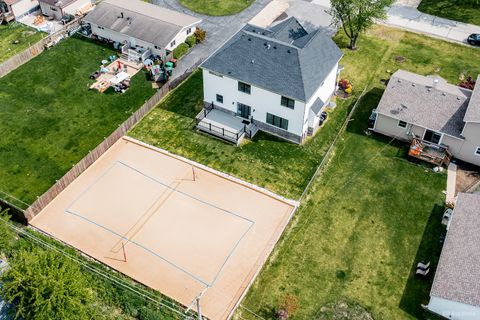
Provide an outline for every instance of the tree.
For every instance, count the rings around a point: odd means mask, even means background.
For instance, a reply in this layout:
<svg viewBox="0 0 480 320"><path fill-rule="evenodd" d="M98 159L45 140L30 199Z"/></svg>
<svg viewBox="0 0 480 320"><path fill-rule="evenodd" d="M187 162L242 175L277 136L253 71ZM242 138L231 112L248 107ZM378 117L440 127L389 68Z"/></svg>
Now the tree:
<svg viewBox="0 0 480 320"><path fill-rule="evenodd" d="M357 49L357 40L360 34L374 24L376 19L384 19L386 16L386 7L392 4L394 0L331 0L331 9L329 12L333 19L333 23L337 24L341 24L345 33L350 40L349 48L353 50Z"/></svg>
<svg viewBox="0 0 480 320"><path fill-rule="evenodd" d="M48 320L53 319L65 319L82 320L100 318L94 307L96 300L95 292L90 288L90 278L83 273L78 264L56 253L35 247L30 250L20 250L12 255L9 259L9 267L3 274L0 279L3 284L2 294L6 300L15 304L16 316L28 319Z"/></svg>
<svg viewBox="0 0 480 320"><path fill-rule="evenodd" d="M7 254L14 245L16 235L12 228L8 225L12 222L10 222L10 215L8 215L8 210L2 210L0 206L0 254Z"/></svg>

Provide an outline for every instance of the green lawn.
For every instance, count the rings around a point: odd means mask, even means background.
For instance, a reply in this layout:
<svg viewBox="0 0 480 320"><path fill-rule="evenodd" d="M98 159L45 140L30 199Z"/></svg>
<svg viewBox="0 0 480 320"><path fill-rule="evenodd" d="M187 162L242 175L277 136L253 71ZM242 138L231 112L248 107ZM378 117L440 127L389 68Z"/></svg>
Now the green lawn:
<svg viewBox="0 0 480 320"><path fill-rule="evenodd" d="M207 15L214 16L223 16L232 15L240 12L244 10L252 4L255 0L179 0L180 4L189 9L195 12Z"/></svg>
<svg viewBox="0 0 480 320"><path fill-rule="evenodd" d="M480 1L476 0L422 0L418 8L421 11L430 14L449 19L472 24L480 25Z"/></svg>
<svg viewBox="0 0 480 320"><path fill-rule="evenodd" d="M145 74L141 72L132 79L132 87L123 94L117 94L108 91L103 94L87 89L92 82L89 78L90 73L99 68L101 61L114 53L110 49L79 38L69 38L0 79L0 101L4 102L0 111L0 131L2 135L0 142L0 189L28 203L32 202L52 185L76 163L113 131L153 94L150 83L146 79Z"/></svg>
<svg viewBox="0 0 480 320"><path fill-rule="evenodd" d="M14 23L5 25L0 23L0 63L6 60L37 42L42 38L43 34L25 26L19 23ZM18 40L20 42L16 44L14 42Z"/></svg>
<svg viewBox="0 0 480 320"><path fill-rule="evenodd" d="M365 134L368 116L379 100L384 90L381 80L399 68L426 74L436 71L451 82L457 82L459 73L474 74L480 73L480 66L475 62L480 60L480 51L406 32L376 26L369 34L360 39L359 50L354 52L346 50L347 41L342 33L335 38L347 55L342 62L346 73L357 86L369 83L369 93L363 98L346 131L335 148L334 155L313 184L294 219L287 229L269 261L237 312L236 319L258 319L249 312L254 312L267 319L274 319L275 312L287 294L297 296L299 305L298 312L290 319L332 319L333 306L343 304L357 306L376 319L397 319L434 318L422 310L419 304L427 302L432 276L427 279L418 278L413 275L415 263L424 259L437 263L440 250L438 238L444 229L440 224L444 199L443 191L446 187L446 175L434 173L425 166L412 163L406 159L407 150L404 144L391 143L389 138ZM369 52L380 54L380 58L365 54ZM395 62L399 56L405 57L405 62ZM360 318L358 312L348 318ZM365 74L371 74L371 79L365 78Z"/></svg>
<svg viewBox="0 0 480 320"><path fill-rule="evenodd" d="M195 117L203 106L202 73L197 71L183 84L174 91L130 132L131 136L146 142L222 171L236 176L292 198L298 198L301 194L320 161L346 115L353 99L339 102L339 106L331 114L325 126L314 139L303 146L299 146L262 133L257 134L254 139L239 147L234 146L201 133L195 131Z"/></svg>

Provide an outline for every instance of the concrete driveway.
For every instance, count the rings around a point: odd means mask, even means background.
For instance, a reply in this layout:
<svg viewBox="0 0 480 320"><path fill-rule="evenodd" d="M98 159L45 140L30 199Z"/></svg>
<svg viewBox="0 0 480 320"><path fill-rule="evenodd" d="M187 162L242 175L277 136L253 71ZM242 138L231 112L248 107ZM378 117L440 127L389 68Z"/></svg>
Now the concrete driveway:
<svg viewBox="0 0 480 320"><path fill-rule="evenodd" d="M205 42L196 46L192 51L182 58L174 73L173 79L181 75L190 68L200 61L205 59L209 56L240 29L268 4L271 0L256 0L250 7L236 15L218 17L202 15L191 11L180 5L177 0L153 0L152 3L174 10L202 18L201 26L207 33Z"/></svg>

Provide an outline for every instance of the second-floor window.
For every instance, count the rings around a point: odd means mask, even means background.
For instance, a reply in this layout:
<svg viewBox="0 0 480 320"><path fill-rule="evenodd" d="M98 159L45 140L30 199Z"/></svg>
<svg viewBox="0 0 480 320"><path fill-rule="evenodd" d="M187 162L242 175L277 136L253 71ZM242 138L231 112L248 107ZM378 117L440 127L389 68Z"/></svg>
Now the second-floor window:
<svg viewBox="0 0 480 320"><path fill-rule="evenodd" d="M176 42L175 40L173 41L172 41L170 45L171 47L175 46Z"/></svg>
<svg viewBox="0 0 480 320"><path fill-rule="evenodd" d="M238 91L243 92L249 94L251 93L251 86L248 84L242 82L238 82Z"/></svg>
<svg viewBox="0 0 480 320"><path fill-rule="evenodd" d="M219 94L216 94L216 101L220 103L223 103L223 96Z"/></svg>
<svg viewBox="0 0 480 320"><path fill-rule="evenodd" d="M295 100L282 96L281 99L281 105L288 108L293 109L294 109L295 101Z"/></svg>
<svg viewBox="0 0 480 320"><path fill-rule="evenodd" d="M407 127L407 122L403 121L400 120L398 123L398 127L405 128Z"/></svg>

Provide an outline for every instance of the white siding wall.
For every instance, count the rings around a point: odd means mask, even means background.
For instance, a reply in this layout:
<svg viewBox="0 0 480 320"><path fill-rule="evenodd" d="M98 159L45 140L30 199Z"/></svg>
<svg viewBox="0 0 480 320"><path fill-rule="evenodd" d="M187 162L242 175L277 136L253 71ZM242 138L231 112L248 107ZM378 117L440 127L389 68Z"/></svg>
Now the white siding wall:
<svg viewBox="0 0 480 320"><path fill-rule="evenodd" d="M187 37L193 35L196 29L196 25L191 25L193 26L187 27L182 29L169 44L166 48L167 50L171 51L186 40ZM175 41L175 45L173 46L171 46L171 44L174 40ZM188 35L187 33L188 29L191 29L191 31Z"/></svg>
<svg viewBox="0 0 480 320"><path fill-rule="evenodd" d="M125 41L129 41L130 37L128 36L109 29L100 29L96 24L90 23L92 29L92 33L104 38L105 38L121 43ZM153 54L156 54L162 56L165 54L163 49L155 49L153 44L137 39L135 39L135 44L142 47L151 49Z"/></svg>
<svg viewBox="0 0 480 320"><path fill-rule="evenodd" d="M92 3L92 1L90 0L78 0L76 1L64 8L64 12L73 15L75 15L79 9L80 9L88 4Z"/></svg>
<svg viewBox="0 0 480 320"><path fill-rule="evenodd" d="M39 4L38 0L23 0L16 3L11 6L12 11L17 20L18 19L27 14L32 10L39 6Z"/></svg>
<svg viewBox="0 0 480 320"><path fill-rule="evenodd" d="M327 104L328 104L331 98L335 92L336 86L336 81L338 69L338 62L330 72L326 78L323 83L317 90L307 103L306 105L305 120L308 119L307 126L308 127L316 128L316 124L318 124L319 118L311 109L312 105L313 105L317 98L319 98Z"/></svg>
<svg viewBox="0 0 480 320"><path fill-rule="evenodd" d="M463 133L465 140L463 144L458 152L458 158L465 161L480 166L480 156L475 155L475 152L478 147L480 147L480 123L474 123L468 122L465 127Z"/></svg>
<svg viewBox="0 0 480 320"><path fill-rule="evenodd" d="M449 149L453 156L461 160L480 166L480 157L475 155L474 153L477 147L480 147L480 124L474 123L468 123L463 132L465 139L461 139L446 135L443 135L441 143L449 147ZM422 140L426 129L422 127L409 124L406 128L398 127L398 120L378 113L374 131L400 140L409 141L413 138L406 133L411 132Z"/></svg>
<svg viewBox="0 0 480 320"><path fill-rule="evenodd" d="M281 105L281 95L253 86L251 86L251 95L238 91L238 81L234 79L225 76L221 77L212 74L207 70L203 70L204 92L204 101L208 103L214 102L218 105L233 112L237 112L237 102L243 103L252 107L252 115L255 120L266 123L266 116L267 112L288 120L288 131L301 137L307 131L307 125L304 125L305 115L305 103L299 101L295 101L295 106L293 110ZM216 102L216 94L223 95L223 104Z"/></svg>
<svg viewBox="0 0 480 320"><path fill-rule="evenodd" d="M428 305L428 309L448 319L459 320L476 320L480 319L480 308L474 306L461 303L437 297L431 296L430 301Z"/></svg>
<svg viewBox="0 0 480 320"><path fill-rule="evenodd" d="M63 12L61 8L57 6L51 5L47 3L43 2L40 2L40 4L41 10L43 14L53 18L57 20L60 20L63 16Z"/></svg>

